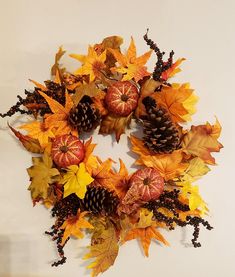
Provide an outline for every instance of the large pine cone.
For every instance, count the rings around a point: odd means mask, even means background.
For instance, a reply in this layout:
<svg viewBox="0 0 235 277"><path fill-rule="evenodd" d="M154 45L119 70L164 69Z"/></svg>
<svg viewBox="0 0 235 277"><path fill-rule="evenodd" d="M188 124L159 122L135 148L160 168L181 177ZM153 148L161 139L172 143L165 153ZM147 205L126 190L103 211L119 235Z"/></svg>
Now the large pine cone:
<svg viewBox="0 0 235 277"><path fill-rule="evenodd" d="M80 132L89 132L93 129L94 129L99 125L101 117L99 111L89 102L80 102L77 106L77 107L71 110L69 117L69 121L72 126L77 128L79 133Z"/></svg>
<svg viewBox="0 0 235 277"><path fill-rule="evenodd" d="M84 198L81 202L82 209L93 212L94 213L98 213L111 214L116 212L118 202L118 198L110 191L102 187L95 187L89 186L86 193Z"/></svg>
<svg viewBox="0 0 235 277"><path fill-rule="evenodd" d="M147 115L141 117L143 124L143 129L144 135L143 140L145 145L151 152L161 154L166 153L170 153L179 148L180 146L180 141L179 132L177 128L166 110L157 106L156 101L152 98L148 96L143 99L143 103L146 109Z"/></svg>

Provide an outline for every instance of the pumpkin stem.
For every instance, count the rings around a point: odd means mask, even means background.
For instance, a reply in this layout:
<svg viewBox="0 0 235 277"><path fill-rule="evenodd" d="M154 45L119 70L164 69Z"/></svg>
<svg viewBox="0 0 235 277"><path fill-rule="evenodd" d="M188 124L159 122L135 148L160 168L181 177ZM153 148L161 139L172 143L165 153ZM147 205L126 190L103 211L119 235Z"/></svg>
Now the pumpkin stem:
<svg viewBox="0 0 235 277"><path fill-rule="evenodd" d="M151 181L149 177L147 177L143 180L143 184L147 186L148 185L149 185Z"/></svg>
<svg viewBox="0 0 235 277"><path fill-rule="evenodd" d="M63 146L61 146L60 149L61 152L65 153L69 150L67 146L65 145Z"/></svg>

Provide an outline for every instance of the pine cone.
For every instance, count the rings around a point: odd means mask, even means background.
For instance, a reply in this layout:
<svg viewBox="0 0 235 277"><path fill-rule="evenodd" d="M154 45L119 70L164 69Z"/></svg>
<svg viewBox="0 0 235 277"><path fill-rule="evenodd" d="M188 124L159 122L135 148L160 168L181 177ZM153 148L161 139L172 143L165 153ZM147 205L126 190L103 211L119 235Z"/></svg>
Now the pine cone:
<svg viewBox="0 0 235 277"><path fill-rule="evenodd" d="M147 114L146 116L142 116L141 118L143 121L143 127L144 135L143 139L145 145L151 152L161 154L166 153L170 153L179 148L180 146L180 141L179 134L178 130L175 125L172 121L167 111L163 108L161 108L156 105L156 101L152 98L148 96L143 99L143 103L145 106Z"/></svg>
<svg viewBox="0 0 235 277"><path fill-rule="evenodd" d="M93 129L94 129L99 125L100 121L100 114L98 110L94 107L93 107L91 103L87 102L80 102L77 106L77 107L71 110L69 117L69 121L72 126L77 128L79 133L80 132L89 132Z"/></svg>
<svg viewBox="0 0 235 277"><path fill-rule="evenodd" d="M100 213L111 214L116 212L117 205L118 203L118 199L113 193L106 189L101 187L93 187L91 186L87 188L87 191L83 200L81 200L81 206L83 206L83 209L86 210L90 211L94 213Z"/></svg>

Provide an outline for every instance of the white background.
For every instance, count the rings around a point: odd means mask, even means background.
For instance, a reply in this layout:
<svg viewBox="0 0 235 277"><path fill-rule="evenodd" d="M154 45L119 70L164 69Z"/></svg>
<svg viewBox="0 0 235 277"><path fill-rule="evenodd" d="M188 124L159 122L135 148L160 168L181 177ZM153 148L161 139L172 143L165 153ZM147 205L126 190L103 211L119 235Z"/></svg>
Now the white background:
<svg viewBox="0 0 235 277"><path fill-rule="evenodd" d="M6 1L0 0L0 33L1 37L0 56L0 112L5 111L15 103L17 94L23 95L24 88L32 88L27 79L31 78L41 82L49 78L49 69L52 64L56 50L61 44L70 53L86 53L87 45L99 42L105 37L111 35L121 35L125 40L123 50L128 47L131 35L135 38L139 55L148 50L142 38L147 27L151 28L148 35L167 51L174 49L177 58L184 56L187 60L182 67L183 71L174 80L184 82L190 81L200 99L197 113L193 118L193 124L203 123L207 120L213 123L216 114L223 126L221 141L225 147L216 157L218 164L212 171L199 182L202 195L208 203L211 211L209 220L215 229L211 232L202 230L201 235L202 248L187 247L192 232L190 228L183 230L179 229L165 234L172 247L161 247L155 243L151 243L149 259L144 258L136 241L126 243L120 250L116 263L102 276L129 276L142 277L159 276L170 277L174 276L187 277L222 276L235 277L235 267L234 178L234 137L235 103L234 90L235 60L234 56L235 42L234 26L235 2L227 0L161 0L130 1L94 0L40 0L10 0ZM29 184L26 168L31 165L31 156L20 145L6 128L7 120L0 119L0 273L0 277L60 277L89 276L89 272L85 270L85 263L81 258L86 251L84 247L88 241L84 242L72 240L68 243L67 250L68 261L63 267L51 268L50 263L57 258L54 244L43 233L52 223L48 211L41 206L33 208L27 188ZM111 156L116 160L120 155L126 162L130 166L133 159L127 155L127 139L123 137L119 145L111 145L111 138L95 137L99 144L96 153L105 158ZM64 59L74 69L77 64ZM13 124L17 117L8 120ZM153 59L150 67L154 65Z"/></svg>

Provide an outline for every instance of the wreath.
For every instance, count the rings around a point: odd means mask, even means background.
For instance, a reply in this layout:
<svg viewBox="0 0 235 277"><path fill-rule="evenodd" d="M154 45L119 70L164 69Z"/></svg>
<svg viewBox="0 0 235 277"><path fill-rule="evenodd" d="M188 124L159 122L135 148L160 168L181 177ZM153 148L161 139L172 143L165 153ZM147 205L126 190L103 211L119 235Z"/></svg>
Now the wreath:
<svg viewBox="0 0 235 277"><path fill-rule="evenodd" d="M102 42L89 47L86 55L70 54L82 64L73 74L61 65L61 59L65 52L61 46L55 56L55 62L51 69L51 78L43 84L30 80L34 85L34 90L25 90L25 97L17 96L19 101L0 117L12 116L17 112L27 115L28 122L19 127L22 132L8 125L15 135L29 152L39 154L32 158L32 166L27 169L30 180L29 188L34 206L39 203L49 208L56 223L46 232L56 243L60 258L51 265L56 266L65 263L64 248L70 237L83 238L85 233L91 234L91 242L88 252L84 258L93 260L88 267L92 269L92 277L105 271L113 264L118 254L120 245L132 239L138 239L142 247L144 256L149 256L149 247L152 239L168 246L167 241L160 232L162 227L172 231L178 226L182 227L190 225L194 228L192 243L194 247L202 246L198 240L200 225L211 231L211 226L203 217L208 214L207 204L199 194L199 187L192 183L210 171L209 165L215 165L215 160L210 153L219 151L223 146L218 140L222 128L217 119L214 125L207 123L186 129L184 124L191 120L191 116L195 111L195 105L198 99L193 90L188 83L180 84L168 81L181 70L178 66L185 60L181 58L173 62L173 50L166 60L162 59L165 53L148 37L148 31L143 38L151 50L138 57L133 37L125 54L121 49L122 38L118 36L107 37ZM117 143L132 121L137 123L138 137L132 133L129 137L131 148L137 158L135 172L129 172L121 158L119 170L113 168L114 161L110 158L104 161L94 154L95 145L91 136L94 129L99 128L99 133L105 135L114 133ZM157 62L152 73L147 70L146 64L152 54ZM81 139L88 131L88 140Z"/></svg>

